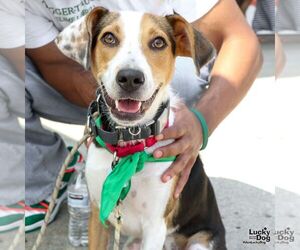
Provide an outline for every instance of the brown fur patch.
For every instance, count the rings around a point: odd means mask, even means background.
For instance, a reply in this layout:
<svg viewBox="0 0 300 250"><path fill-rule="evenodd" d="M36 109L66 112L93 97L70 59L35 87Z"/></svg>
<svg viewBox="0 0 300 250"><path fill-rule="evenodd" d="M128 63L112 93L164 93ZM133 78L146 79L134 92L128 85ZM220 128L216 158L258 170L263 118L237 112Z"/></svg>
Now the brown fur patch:
<svg viewBox="0 0 300 250"><path fill-rule="evenodd" d="M178 247L178 249L185 249L185 248L187 244L188 239L183 235L177 234L175 233L173 236L174 240L176 244L176 247Z"/></svg>
<svg viewBox="0 0 300 250"><path fill-rule="evenodd" d="M120 42L121 43L125 35L122 33L121 24L118 18L118 14L114 13L109 13L97 26L94 30L92 45L92 63L91 67L95 78L98 79L101 74L107 69L107 65L112 58L117 54L120 45L115 47L109 47L102 43L101 38L105 32L109 32L115 35Z"/></svg>
<svg viewBox="0 0 300 250"><path fill-rule="evenodd" d="M175 56L173 52L174 41L170 37L170 26L164 17L157 17L150 14L145 14L142 19L141 24L141 38L142 50L151 68L155 83L159 86L160 85L164 85L170 83L173 75L174 70ZM154 50L149 47L149 43L158 36L163 37L167 43L167 47L161 50Z"/></svg>
<svg viewBox="0 0 300 250"><path fill-rule="evenodd" d="M179 199L175 199L174 196L175 189L177 185L179 179L178 176L174 176L176 177L173 177L173 183L172 190L170 194L171 195L169 199L168 203L165 210L164 216L166 225L167 225L167 228L171 228L176 226L175 224L174 226L173 220L174 216L176 216L179 209Z"/></svg>
<svg viewBox="0 0 300 250"><path fill-rule="evenodd" d="M200 72L200 68L211 59L214 53L213 45L197 30L194 29L185 19L178 15L171 15L166 17L167 19L172 27L173 27L176 44L176 56L192 57L198 73Z"/></svg>
<svg viewBox="0 0 300 250"><path fill-rule="evenodd" d="M96 204L91 204L91 212L89 220L89 234L88 232L89 238L89 250L106 250L109 243L109 239L110 231L109 229L104 227L99 220L99 210Z"/></svg>

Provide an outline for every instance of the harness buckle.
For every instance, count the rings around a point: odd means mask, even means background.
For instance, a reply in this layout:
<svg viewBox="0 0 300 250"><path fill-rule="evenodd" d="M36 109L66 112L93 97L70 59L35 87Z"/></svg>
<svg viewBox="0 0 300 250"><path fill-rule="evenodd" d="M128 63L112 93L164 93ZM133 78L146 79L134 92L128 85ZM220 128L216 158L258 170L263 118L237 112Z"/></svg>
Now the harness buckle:
<svg viewBox="0 0 300 250"><path fill-rule="evenodd" d="M91 118L90 113L87 118L87 127L90 133L91 131L92 133L91 125L90 127L91 122Z"/></svg>
<svg viewBox="0 0 300 250"><path fill-rule="evenodd" d="M118 164L119 160L119 157L117 155L117 151L114 151L113 156L113 160L111 166L112 169L114 169L114 167Z"/></svg>
<svg viewBox="0 0 300 250"><path fill-rule="evenodd" d="M141 127L130 127L128 130L128 131L132 136L136 136L140 134L141 132ZM131 131L133 130L138 130L136 131Z"/></svg>

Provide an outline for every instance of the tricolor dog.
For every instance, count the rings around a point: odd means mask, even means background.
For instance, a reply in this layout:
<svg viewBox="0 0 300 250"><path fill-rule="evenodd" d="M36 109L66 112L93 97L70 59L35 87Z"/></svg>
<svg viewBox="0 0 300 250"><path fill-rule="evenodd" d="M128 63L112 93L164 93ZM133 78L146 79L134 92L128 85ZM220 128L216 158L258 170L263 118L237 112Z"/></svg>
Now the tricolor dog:
<svg viewBox="0 0 300 250"><path fill-rule="evenodd" d="M99 141L94 140L88 150L86 173L92 206L89 230L89 250L107 249L109 240L109 228L116 225L117 220L113 212L108 215L105 227L99 220L99 214L105 181L112 172L113 162L132 153L143 151L147 157L159 146L171 143L171 141L155 142L154 136L162 131L164 127L172 125L174 118L173 108L178 104L171 91L170 84L173 75L176 56L193 57L197 72L212 57L214 50L211 43L177 14L163 17L145 13L127 11L111 12L103 8L95 8L86 16L67 27L56 39L57 46L65 55L75 60L91 71L99 84L100 93L98 103L102 121L95 131L108 146L99 145ZM131 178L129 191L118 207L122 216L121 233L131 238L124 247L130 249L134 248L146 250L174 249L205 250L209 249L225 250L225 232L221 219L212 186L204 171L200 158L198 157L185 187L178 200L172 197L178 178L176 177L166 183L161 182L161 174L171 165L170 161L157 162L145 161L142 169L138 170ZM131 163L123 166L131 167Z"/></svg>

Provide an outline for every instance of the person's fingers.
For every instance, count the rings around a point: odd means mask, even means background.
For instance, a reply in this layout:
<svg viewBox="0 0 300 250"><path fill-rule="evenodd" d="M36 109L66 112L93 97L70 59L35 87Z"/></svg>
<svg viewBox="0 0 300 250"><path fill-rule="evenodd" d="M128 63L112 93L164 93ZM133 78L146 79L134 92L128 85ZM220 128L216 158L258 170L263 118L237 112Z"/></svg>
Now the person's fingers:
<svg viewBox="0 0 300 250"><path fill-rule="evenodd" d="M182 138L166 146L162 147L159 148L154 151L153 156L156 158L167 157L172 156L176 156L180 154L186 150L189 147L190 141L188 138L189 137L182 137Z"/></svg>
<svg viewBox="0 0 300 250"><path fill-rule="evenodd" d="M193 165L191 167L187 165L183 171L182 171L176 187L174 194L174 198L177 199L182 191L189 178L190 172L191 174L191 169Z"/></svg>
<svg viewBox="0 0 300 250"><path fill-rule="evenodd" d="M198 154L194 155L196 156L191 157L186 165L184 170L183 170L174 193L174 197L177 198L178 198L183 189L185 185L188 180L189 176L197 158Z"/></svg>
<svg viewBox="0 0 300 250"><path fill-rule="evenodd" d="M166 128L164 129L161 134L157 135L156 138L158 140L175 139L177 139L181 137L185 134L186 130L185 126L172 126L168 128Z"/></svg>
<svg viewBox="0 0 300 250"><path fill-rule="evenodd" d="M173 178L174 176L179 174L185 167L188 162L189 162L190 158L190 154L187 152L185 152L177 157L176 159L172 164L164 173L162 176L162 181L165 182L166 182Z"/></svg>

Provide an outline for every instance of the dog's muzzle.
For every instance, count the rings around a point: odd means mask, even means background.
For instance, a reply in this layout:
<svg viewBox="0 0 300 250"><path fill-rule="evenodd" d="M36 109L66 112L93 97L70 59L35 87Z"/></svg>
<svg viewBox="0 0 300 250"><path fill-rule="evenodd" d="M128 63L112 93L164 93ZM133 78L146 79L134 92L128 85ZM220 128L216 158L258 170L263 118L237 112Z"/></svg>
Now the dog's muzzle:
<svg viewBox="0 0 300 250"><path fill-rule="evenodd" d="M98 136L106 143L113 145L117 145L121 141L126 141L140 140L148 138L160 134L164 127L167 123L169 115L170 105L169 99L166 103L162 104L153 120L150 121L146 124L141 125L132 127L125 127L114 124L110 121L108 122L106 117L103 114L102 108L105 104L100 90L98 88L97 93L97 100L92 102L89 107L88 112L87 123L93 136L95 137ZM103 126L98 126L95 120L99 117L101 119Z"/></svg>

